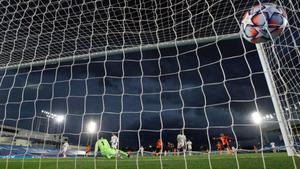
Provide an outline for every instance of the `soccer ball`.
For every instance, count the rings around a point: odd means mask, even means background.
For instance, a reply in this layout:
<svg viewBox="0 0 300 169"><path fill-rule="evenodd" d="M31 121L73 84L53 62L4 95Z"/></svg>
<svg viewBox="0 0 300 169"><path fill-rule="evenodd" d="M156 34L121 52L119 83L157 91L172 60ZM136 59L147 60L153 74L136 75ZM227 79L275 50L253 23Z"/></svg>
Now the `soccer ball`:
<svg viewBox="0 0 300 169"><path fill-rule="evenodd" d="M243 15L243 18L241 24L241 31L243 35L244 38L248 41L252 43L261 43L266 42L272 39L277 37L282 34L287 25L287 17L286 13L283 8L271 3L265 3L267 4L263 4L254 6L248 11Z"/></svg>

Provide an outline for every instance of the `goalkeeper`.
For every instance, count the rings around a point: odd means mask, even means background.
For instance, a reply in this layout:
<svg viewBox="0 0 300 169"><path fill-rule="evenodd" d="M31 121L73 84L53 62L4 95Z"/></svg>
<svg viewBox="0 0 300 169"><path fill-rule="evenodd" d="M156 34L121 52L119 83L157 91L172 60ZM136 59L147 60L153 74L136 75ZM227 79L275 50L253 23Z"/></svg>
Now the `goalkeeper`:
<svg viewBox="0 0 300 169"><path fill-rule="evenodd" d="M109 143L106 139L102 138L98 140L95 145L94 155L96 158L98 150L100 149L101 154L105 157L108 158L121 156L128 156L128 154L122 151L117 149L111 148Z"/></svg>

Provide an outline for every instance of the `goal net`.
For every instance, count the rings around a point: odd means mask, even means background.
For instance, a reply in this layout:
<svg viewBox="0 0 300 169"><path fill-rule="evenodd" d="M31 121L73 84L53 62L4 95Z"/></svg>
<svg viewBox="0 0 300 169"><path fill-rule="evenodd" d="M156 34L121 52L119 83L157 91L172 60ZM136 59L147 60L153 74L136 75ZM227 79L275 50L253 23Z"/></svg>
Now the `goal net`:
<svg viewBox="0 0 300 169"><path fill-rule="evenodd" d="M288 31L283 34L280 38L276 39L271 43L257 46L259 49L262 48L260 51L265 58L266 66L266 70L270 75L270 79L275 92L273 97L278 103L276 107L278 107L278 112L280 112L282 120L285 124L284 124L287 131L287 138L290 144L294 148L295 153L299 153L299 115L299 88L298 84L299 78L299 46L300 41L299 40L299 15L290 15L289 18L289 27ZM293 5L286 7L290 7L294 8Z"/></svg>
<svg viewBox="0 0 300 169"><path fill-rule="evenodd" d="M300 168L299 159L294 156L299 155L300 137L299 59L300 31L300 5L298 0L259 1L211 0L123 0L34 0L24 1L10 0L0 2L0 168L121 168L185 168L272 168ZM254 45L243 40L240 31L240 24L243 13L255 5L270 2L282 6L287 12L289 25L282 36L264 44ZM118 142L112 145L130 155L129 159L118 157L107 161L100 152L98 158L93 158L96 141L102 138L110 141L113 134L118 137ZM182 137L191 142L190 146L179 146ZM228 141L227 145L222 145L225 137Z"/></svg>

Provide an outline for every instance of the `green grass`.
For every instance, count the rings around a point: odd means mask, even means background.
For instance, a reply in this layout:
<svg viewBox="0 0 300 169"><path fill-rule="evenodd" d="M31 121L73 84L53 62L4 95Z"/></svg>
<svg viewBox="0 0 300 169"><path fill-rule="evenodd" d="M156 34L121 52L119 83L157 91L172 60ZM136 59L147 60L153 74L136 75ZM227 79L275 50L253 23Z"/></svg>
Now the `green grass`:
<svg viewBox="0 0 300 169"><path fill-rule="evenodd" d="M188 169L210 169L209 162L211 160L211 165L213 169L233 169L238 168L236 159L234 155L211 155L209 160L207 155L200 155L196 156L186 157L186 164L185 160L182 156L172 157L174 156L166 157L162 157L162 160L158 157L152 157L136 158L136 157L120 159L119 158L117 162L115 159L111 159L97 158L95 161L94 158L69 158L61 159L63 158L55 159L57 158L31 159L0 159L0 169L6 169L6 167L9 169L75 169L73 168L82 169L115 169L117 164L117 169L133 169L137 168L137 166L141 169L161 169L161 164L164 169L185 169L185 163ZM289 157L284 153L269 154L265 153L264 156L265 161L265 165L267 169L292 169L296 168L295 165L300 169L300 157L294 157L294 163L293 158ZM264 169L263 161L261 155L262 154L238 154L238 163L240 169Z"/></svg>

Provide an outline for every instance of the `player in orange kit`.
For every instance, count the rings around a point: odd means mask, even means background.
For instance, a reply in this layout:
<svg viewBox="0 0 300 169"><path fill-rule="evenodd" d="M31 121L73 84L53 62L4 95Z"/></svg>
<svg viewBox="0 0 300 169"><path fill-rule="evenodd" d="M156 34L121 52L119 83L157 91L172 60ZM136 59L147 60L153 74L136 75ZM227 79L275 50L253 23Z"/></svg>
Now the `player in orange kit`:
<svg viewBox="0 0 300 169"><path fill-rule="evenodd" d="M85 151L85 155L87 158L90 154L91 150L91 146L90 145L86 145Z"/></svg>
<svg viewBox="0 0 300 169"><path fill-rule="evenodd" d="M213 138L215 141L216 139L221 141L222 145L223 148L226 149L229 154L231 153L229 143L229 137L225 135L222 133L221 132L220 137L216 138Z"/></svg>
<svg viewBox="0 0 300 169"><path fill-rule="evenodd" d="M156 156L158 156L162 151L162 143L161 139L158 139L156 142Z"/></svg>

